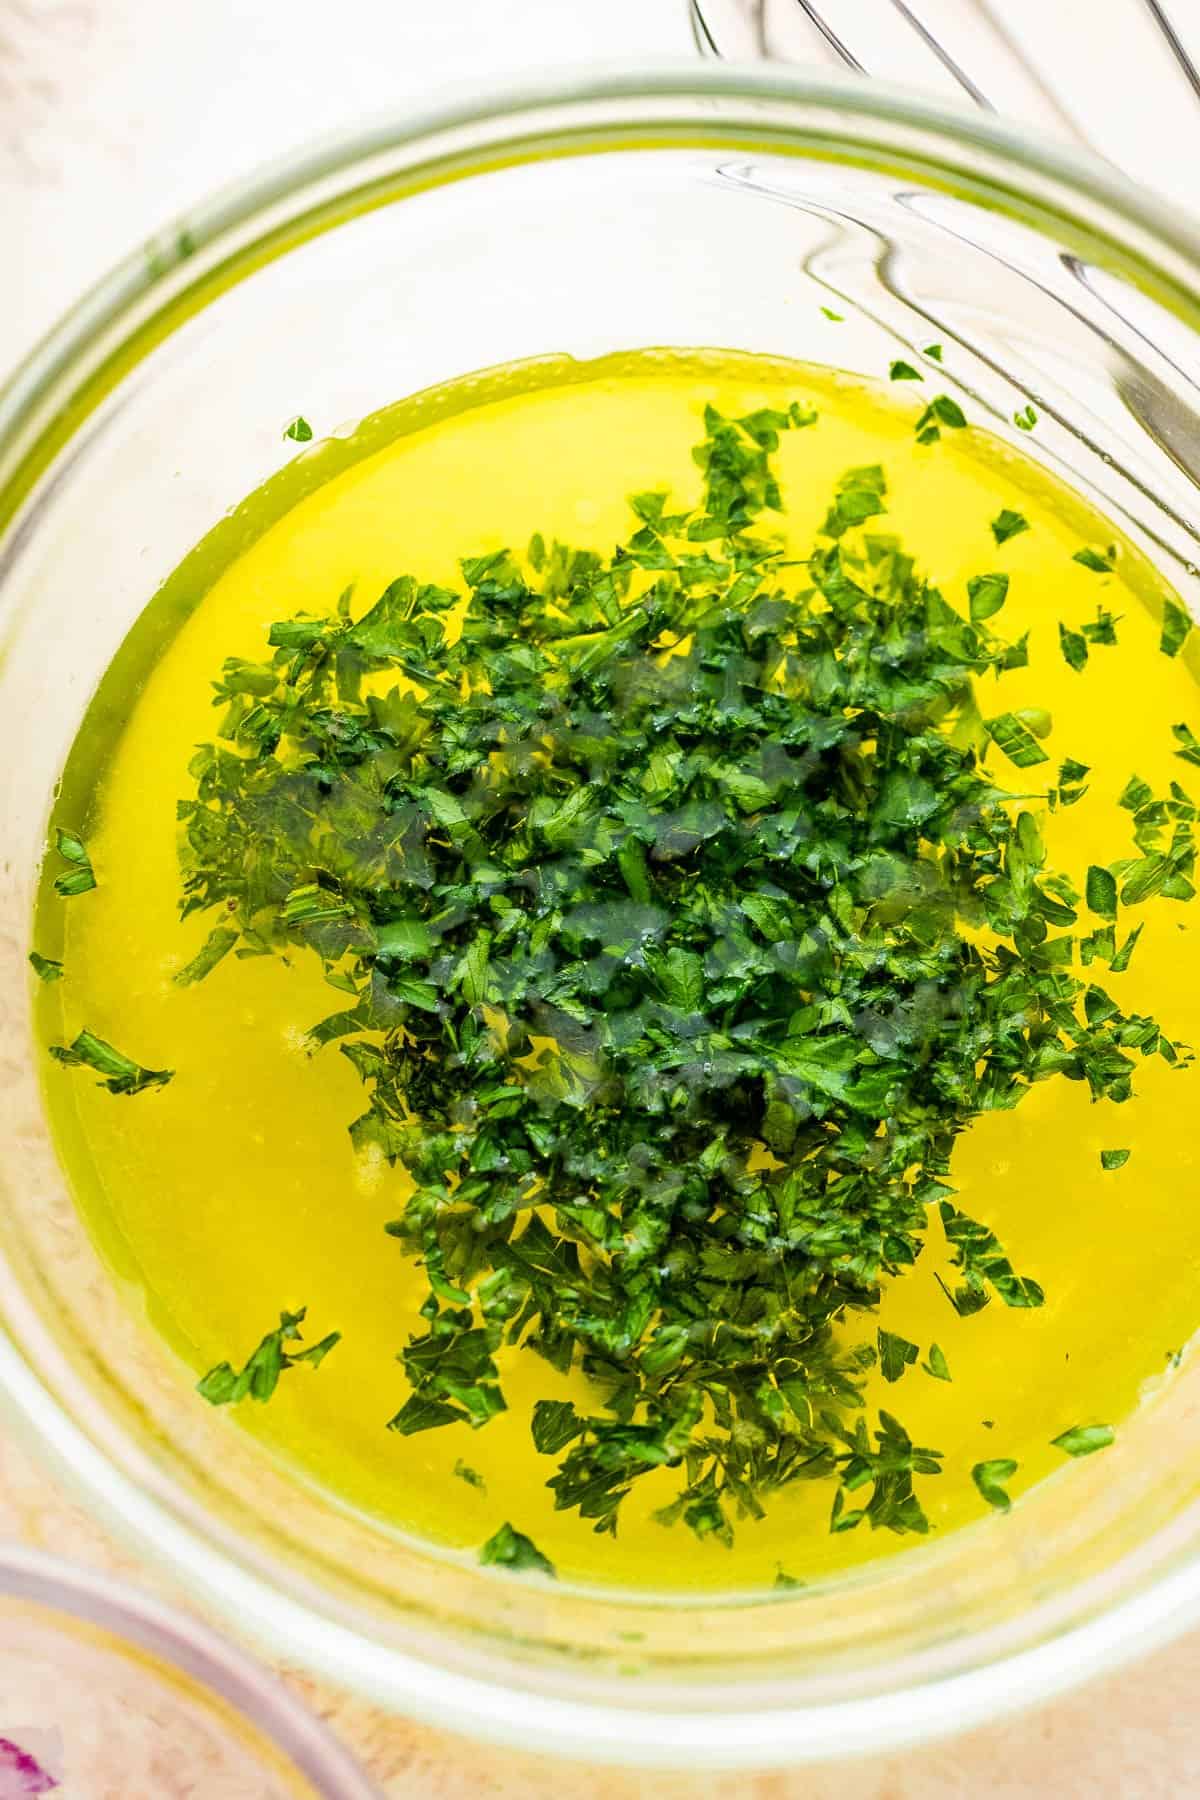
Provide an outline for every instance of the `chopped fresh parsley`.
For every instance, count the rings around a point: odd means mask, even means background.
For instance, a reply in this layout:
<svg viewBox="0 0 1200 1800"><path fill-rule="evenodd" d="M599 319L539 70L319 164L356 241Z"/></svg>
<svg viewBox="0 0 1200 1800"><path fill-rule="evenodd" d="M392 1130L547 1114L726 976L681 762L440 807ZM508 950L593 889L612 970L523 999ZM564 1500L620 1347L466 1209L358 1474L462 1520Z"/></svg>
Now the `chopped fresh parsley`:
<svg viewBox="0 0 1200 1800"><path fill-rule="evenodd" d="M1081 672L1088 661L1088 644L1086 638L1080 633L1069 629L1060 621L1058 626L1060 647L1064 659L1071 668L1077 672Z"/></svg>
<svg viewBox="0 0 1200 1800"><path fill-rule="evenodd" d="M1200 766L1200 741L1186 723L1181 722L1172 726L1172 734L1181 747L1175 753L1180 758L1196 766Z"/></svg>
<svg viewBox="0 0 1200 1800"><path fill-rule="evenodd" d="M84 843L78 835L60 827L56 832L55 847L58 855L68 863L69 867L55 878L53 885L56 893L63 897L73 897L94 889L97 883L91 861Z"/></svg>
<svg viewBox="0 0 1200 1800"><path fill-rule="evenodd" d="M309 442L313 437L313 431L311 425L305 417L298 415L286 427L283 434L286 439L297 442Z"/></svg>
<svg viewBox="0 0 1200 1800"><path fill-rule="evenodd" d="M235 1404L247 1396L263 1403L273 1395L283 1370L304 1363L315 1369L340 1340L341 1333L335 1331L303 1350L290 1350L287 1345L302 1341L301 1326L308 1310L302 1306L296 1313L281 1311L279 1326L265 1335L239 1372L227 1360L210 1369L197 1385L197 1391L213 1405Z"/></svg>
<svg viewBox="0 0 1200 1800"><path fill-rule="evenodd" d="M1111 1445L1115 1440L1115 1433L1111 1425L1076 1426L1068 1429L1051 1441L1052 1445L1073 1458L1086 1456Z"/></svg>
<svg viewBox="0 0 1200 1800"><path fill-rule="evenodd" d="M899 1380L906 1368L916 1362L919 1354L918 1346L899 1335L880 1329L878 1333L878 1354L880 1371L885 1381L893 1383Z"/></svg>
<svg viewBox="0 0 1200 1800"><path fill-rule="evenodd" d="M991 617L1003 607L1007 598L1009 587L1009 577L1002 573L988 573L969 578L968 585L969 609L971 621L979 623Z"/></svg>
<svg viewBox="0 0 1200 1800"><path fill-rule="evenodd" d="M1033 404L1029 403L1024 407L1013 415L1013 420L1019 429L1026 431L1032 431L1038 422L1038 414Z"/></svg>
<svg viewBox="0 0 1200 1800"><path fill-rule="evenodd" d="M923 381L924 375L912 365L905 361L897 359L890 364L889 373L890 379L894 381Z"/></svg>
<svg viewBox="0 0 1200 1800"><path fill-rule="evenodd" d="M1084 547L1074 552L1072 560L1090 571L1098 573L1112 573L1114 566L1114 551L1111 547L1105 555L1089 547Z"/></svg>
<svg viewBox="0 0 1200 1800"><path fill-rule="evenodd" d="M1116 920L1118 899L1116 881L1110 870L1097 865L1091 865L1087 872L1085 890L1087 905L1092 912L1107 920Z"/></svg>
<svg viewBox="0 0 1200 1800"><path fill-rule="evenodd" d="M939 1344L933 1343L930 1347L927 1361L921 1364L923 1371L936 1379L948 1382L953 1381L946 1357Z"/></svg>
<svg viewBox="0 0 1200 1800"><path fill-rule="evenodd" d="M486 1484L483 1476L475 1469L460 1458L456 1460L453 1471L454 1475L470 1486L481 1492L486 1494Z"/></svg>
<svg viewBox="0 0 1200 1800"><path fill-rule="evenodd" d="M917 442L922 445L932 444L940 439L942 426L952 429L964 429L967 421L960 405L950 395L942 394L933 398L918 418L916 425Z"/></svg>
<svg viewBox="0 0 1200 1800"><path fill-rule="evenodd" d="M93 1069L103 1078L101 1085L114 1095L135 1095L156 1087L164 1086L172 1079L174 1071L167 1069L157 1070L144 1068L85 1027L69 1046L57 1044L49 1046L50 1056L64 1066L81 1066Z"/></svg>
<svg viewBox="0 0 1200 1800"><path fill-rule="evenodd" d="M939 363L943 361L943 346L939 343L933 343L924 347L923 353Z"/></svg>
<svg viewBox="0 0 1200 1800"><path fill-rule="evenodd" d="M1129 1161L1131 1151L1127 1148L1101 1150L1100 1157L1102 1168L1106 1171L1112 1171L1120 1169Z"/></svg>
<svg viewBox="0 0 1200 1800"><path fill-rule="evenodd" d="M1193 621L1189 612L1172 600L1166 598L1164 605L1160 642L1160 648L1165 655L1175 657L1193 628Z"/></svg>
<svg viewBox="0 0 1200 1800"><path fill-rule="evenodd" d="M556 1573L554 1566L538 1549L532 1540L506 1522L481 1548L478 1558L481 1564L505 1567L518 1572L535 1571L553 1578Z"/></svg>
<svg viewBox="0 0 1200 1800"><path fill-rule="evenodd" d="M1005 1512L1011 1510L1011 1499L1003 1484L1012 1478L1020 1465L1011 1458L994 1458L975 1464L971 1471L972 1479L982 1498L994 1509Z"/></svg>
<svg viewBox="0 0 1200 1800"><path fill-rule="evenodd" d="M1021 771L1048 762L1049 713L1026 705L982 717L977 690L1027 663L1026 649L995 634L1007 578L977 576L960 607L921 576L894 536L879 530L888 492L878 465L846 472L807 558L787 562L770 520L784 505L772 461L783 434L813 423L800 406L727 418L710 406L694 456L704 484L698 506L637 493L626 537L606 556L547 541L466 558L453 588L398 576L367 610L281 618L261 661L227 660L216 687L219 734L193 758L194 793L182 802L185 915L216 909L219 925L184 976L199 980L225 955L313 954L342 991L340 1007L312 1027L311 1047L337 1046L366 1091L352 1142L405 1167L413 1186L388 1234L428 1280L418 1328L398 1350L410 1391L389 1425L402 1436L453 1425L481 1430L507 1406L499 1354L510 1345L584 1379L575 1402L540 1399L529 1422L555 1504L614 1534L625 1498L647 1476L672 1471L676 1489L654 1516L721 1544L793 1481L828 1483L831 1530L928 1531L919 1491L942 1465L889 1411L867 1412L870 1371L896 1383L919 1355L905 1337L867 1328L888 1282L912 1266L938 1220L953 1274L942 1286L957 1313L1042 1305L1039 1281L1017 1270L991 1227L959 1210L948 1177L956 1138L983 1114L1015 1108L1035 1084L1066 1078L1117 1104L1129 1099L1140 1058L1183 1063L1187 1052L1075 969L1079 893L1052 864ZM1101 922L1078 958L1118 966L1113 911L1158 894L1183 898L1195 862L1188 801L1125 791L1136 851L1089 888ZM487 1562L545 1568L531 1542L505 1524L482 1552ZM1059 806L1081 798L1087 767L1067 757L1049 796ZM922 430L966 424L956 401L936 397ZM936 1345L926 1372L950 1379Z"/></svg>
<svg viewBox="0 0 1200 1800"><path fill-rule="evenodd" d="M212 931L195 957L175 974L176 985L187 986L204 978L238 942L240 934L237 930L218 926Z"/></svg>
<svg viewBox="0 0 1200 1800"><path fill-rule="evenodd" d="M844 316L837 312L826 306L822 305L820 309L823 315L828 319L834 322L844 322Z"/></svg>
<svg viewBox="0 0 1200 1800"><path fill-rule="evenodd" d="M1060 622L1058 626L1061 650L1065 661L1077 672L1081 672L1088 660L1090 645L1115 646L1118 642L1115 628L1118 621L1107 609L1098 606L1096 620L1086 621L1076 630L1069 628Z"/></svg>
<svg viewBox="0 0 1200 1800"><path fill-rule="evenodd" d="M31 950L28 957L31 966L41 981L48 984L62 979L65 967L61 961L45 957L35 950Z"/></svg>
<svg viewBox="0 0 1200 1800"><path fill-rule="evenodd" d="M991 530L997 546L1012 538L1031 529L1025 515L1005 507L991 522Z"/></svg>

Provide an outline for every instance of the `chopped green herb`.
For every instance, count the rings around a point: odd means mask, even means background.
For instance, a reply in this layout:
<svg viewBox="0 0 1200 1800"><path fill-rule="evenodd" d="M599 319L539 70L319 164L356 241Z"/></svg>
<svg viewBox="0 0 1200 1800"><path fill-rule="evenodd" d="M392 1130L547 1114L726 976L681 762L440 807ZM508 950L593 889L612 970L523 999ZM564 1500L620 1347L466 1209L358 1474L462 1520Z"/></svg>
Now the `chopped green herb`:
<svg viewBox="0 0 1200 1800"><path fill-rule="evenodd" d="M1128 1162L1131 1153L1128 1148L1121 1149L1101 1150L1100 1157L1102 1168L1107 1171L1119 1170Z"/></svg>
<svg viewBox="0 0 1200 1800"><path fill-rule="evenodd" d="M309 442L313 436L313 431L309 422L302 416L297 415L284 430L284 438L296 442Z"/></svg>
<svg viewBox="0 0 1200 1800"><path fill-rule="evenodd" d="M1025 515L1005 507L991 522L991 530L997 545L1002 544L1012 538L1031 529Z"/></svg>
<svg viewBox="0 0 1200 1800"><path fill-rule="evenodd" d="M1044 732L1035 733L1028 722L1018 714L1009 711L985 722L987 731L1002 753L1019 768L1033 766L1049 760L1037 740Z"/></svg>
<svg viewBox="0 0 1200 1800"><path fill-rule="evenodd" d="M923 1371L932 1377L949 1383L952 1379L946 1356L938 1344L934 1343L930 1347L927 1361L921 1365Z"/></svg>
<svg viewBox="0 0 1200 1800"><path fill-rule="evenodd" d="M48 958L33 949L28 956L30 964L41 981L49 984L62 979L64 972L63 962Z"/></svg>
<svg viewBox="0 0 1200 1800"><path fill-rule="evenodd" d="M918 1346L899 1335L880 1329L877 1335L879 1364L884 1380L890 1383L898 1381L906 1368L916 1362L919 1354Z"/></svg>
<svg viewBox="0 0 1200 1800"><path fill-rule="evenodd" d="M1200 742L1187 724L1182 722L1172 726L1172 734L1182 747L1174 753L1193 765L1200 766Z"/></svg>
<svg viewBox="0 0 1200 1800"><path fill-rule="evenodd" d="M1110 1425L1074 1426L1052 1440L1052 1446L1075 1458L1086 1456L1111 1445L1115 1439L1115 1432Z"/></svg>
<svg viewBox="0 0 1200 1800"><path fill-rule="evenodd" d="M538 1549L529 1537L513 1528L507 1521L481 1548L478 1558L481 1564L505 1567L517 1571L535 1571L553 1578L556 1573L554 1566Z"/></svg>
<svg viewBox="0 0 1200 1800"><path fill-rule="evenodd" d="M1109 870L1097 865L1091 865L1088 870L1086 880L1086 898L1089 909L1100 917L1110 920L1116 920L1118 902L1116 880Z"/></svg>
<svg viewBox="0 0 1200 1800"><path fill-rule="evenodd" d="M1165 599L1160 640L1160 650L1170 657L1176 656L1193 627L1192 617L1186 609L1170 599Z"/></svg>
<svg viewBox="0 0 1200 1800"><path fill-rule="evenodd" d="M76 834L62 828L57 829L55 843L56 852L71 866L55 878L54 889L61 897L73 897L96 888L97 883L92 865L84 843Z"/></svg>
<svg viewBox="0 0 1200 1800"><path fill-rule="evenodd" d="M803 1581L788 1574L780 1567L778 1567L773 1582L773 1588L777 1591L794 1591L802 1588L806 1585Z"/></svg>
<svg viewBox="0 0 1200 1800"><path fill-rule="evenodd" d="M238 942L240 935L239 930L219 926L211 932L197 955L174 976L177 985L184 986L190 985L204 978Z"/></svg>
<svg viewBox="0 0 1200 1800"><path fill-rule="evenodd" d="M1068 665L1077 672L1081 672L1088 661L1088 642L1082 634L1068 629L1060 620L1058 627L1061 652Z"/></svg>
<svg viewBox="0 0 1200 1800"><path fill-rule="evenodd" d="M978 623L990 618L1003 607L1007 598L1010 578L1004 573L989 573L970 578L968 582L969 609L972 621Z"/></svg>
<svg viewBox="0 0 1200 1800"><path fill-rule="evenodd" d="M1098 573L1112 573L1114 566L1112 549L1106 556L1088 547L1084 547L1075 552L1072 559L1090 571Z"/></svg>
<svg viewBox="0 0 1200 1800"><path fill-rule="evenodd" d="M165 1086L172 1078L175 1071L145 1069L86 1028L80 1031L70 1046L54 1044L49 1047L50 1056L64 1066L83 1066L91 1068L104 1078L101 1084L113 1095L135 1095L151 1088Z"/></svg>
<svg viewBox="0 0 1200 1800"><path fill-rule="evenodd" d="M470 1486L481 1492L486 1494L486 1484L482 1475L460 1458L455 1463L453 1471L454 1475Z"/></svg>
<svg viewBox="0 0 1200 1800"><path fill-rule="evenodd" d="M1014 423L1021 429L1025 431L1032 431L1038 422L1038 414L1031 402L1013 415Z"/></svg>
<svg viewBox="0 0 1200 1800"><path fill-rule="evenodd" d="M939 363L943 361L943 347L938 343L934 343L924 347L923 353Z"/></svg>
<svg viewBox="0 0 1200 1800"><path fill-rule="evenodd" d="M974 1465L971 1472L972 1478L980 1494L989 1505L999 1511L1008 1512L1011 1508L1011 1498L1002 1484L1011 1479L1018 1469L1018 1463L1011 1458L994 1458Z"/></svg>
<svg viewBox="0 0 1200 1800"><path fill-rule="evenodd" d="M247 1396L261 1403L270 1399L284 1370L303 1362L316 1369L340 1340L340 1332L331 1333L317 1343L297 1352L285 1347L302 1339L300 1328L308 1310L302 1306L296 1313L281 1311L279 1327L265 1335L239 1372L228 1361L211 1368L197 1385L197 1391L213 1405L235 1404Z"/></svg>
<svg viewBox="0 0 1200 1800"><path fill-rule="evenodd" d="M823 305L820 309L824 316L828 319L835 322L844 322L844 316L828 307Z"/></svg>
<svg viewBox="0 0 1200 1800"><path fill-rule="evenodd" d="M831 1530L928 1531L919 1489L942 1465L890 1412L866 1416L869 1369L894 1382L919 1354L902 1336L867 1329L887 1281L913 1263L938 1218L957 1280L945 1289L957 1313L1042 1304L1041 1285L1015 1268L991 1227L958 1210L947 1175L956 1138L984 1113L1016 1107L1035 1084L1063 1077L1119 1104L1130 1097L1139 1058L1188 1054L1074 971L1078 897L989 746L1018 768L1045 763L1050 714L1026 705L981 721L977 687L1026 664L1025 646L994 635L1002 576L977 577L966 612L921 578L895 538L876 531L887 487L876 465L849 470L837 485L816 544L795 572L770 524L783 503L772 459L782 436L815 416L798 407L704 417L700 504L677 510L666 493L635 494L627 537L607 556L546 541L466 558L453 589L398 577L365 613L280 619L261 662L228 661L217 684L221 741L199 749L183 804L185 914L213 909L236 955L313 953L349 1000L311 1029L312 1047L336 1045L365 1086L352 1143L404 1166L412 1185L388 1234L424 1270L429 1290L400 1359L410 1391L389 1427L403 1436L458 1423L482 1430L506 1405L498 1353L510 1344L584 1380L574 1401L539 1400L530 1421L555 1505L615 1534L624 1500L646 1476L673 1470L675 1493L654 1515L720 1544L793 1480L828 1482ZM1193 856L1184 801L1125 790L1138 855L1111 865L1122 904L1183 892ZM1078 800L1088 768L1068 758L1060 764L1056 804ZM518 1567L528 1542L506 1525L484 1553ZM1116 934L1106 921L1086 955L1116 965ZM930 409L938 427L966 422L944 395ZM949 1379L935 1345L926 1370Z"/></svg>
<svg viewBox="0 0 1200 1800"><path fill-rule="evenodd" d="M895 360L890 364L889 375L892 381L921 381L925 378L920 371L904 360Z"/></svg>
<svg viewBox="0 0 1200 1800"><path fill-rule="evenodd" d="M1118 641L1115 628L1119 620L1110 611L1098 605L1096 620L1082 623L1080 629L1087 642L1093 645L1116 646Z"/></svg>
<svg viewBox="0 0 1200 1800"><path fill-rule="evenodd" d="M918 418L916 426L917 442L923 445L935 442L940 438L942 426L953 429L965 428L967 421L960 405L950 395L942 394L933 398Z"/></svg>
<svg viewBox="0 0 1200 1800"><path fill-rule="evenodd" d="M1066 807L1076 804L1087 793L1087 786L1084 779L1090 772L1089 766L1069 758L1064 760L1059 769L1057 788L1052 791L1051 803Z"/></svg>
<svg viewBox="0 0 1200 1800"><path fill-rule="evenodd" d="M1152 800L1152 788L1141 778L1135 775L1130 778L1122 792L1118 804L1129 811L1137 813Z"/></svg>

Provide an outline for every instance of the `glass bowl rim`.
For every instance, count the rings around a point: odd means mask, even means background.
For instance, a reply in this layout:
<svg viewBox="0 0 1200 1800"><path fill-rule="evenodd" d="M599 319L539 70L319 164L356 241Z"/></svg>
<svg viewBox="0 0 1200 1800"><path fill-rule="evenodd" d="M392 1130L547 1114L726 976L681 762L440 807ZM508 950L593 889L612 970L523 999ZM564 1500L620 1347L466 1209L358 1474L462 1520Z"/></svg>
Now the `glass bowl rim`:
<svg viewBox="0 0 1200 1800"><path fill-rule="evenodd" d="M185 1614L141 1588L110 1575L38 1549L15 1544L0 1545L0 1600L24 1602L102 1630L154 1659L233 1711L255 1735L266 1740L323 1800L378 1800L378 1789L365 1775L350 1752L278 1677L193 1614Z"/></svg>
<svg viewBox="0 0 1200 1800"><path fill-rule="evenodd" d="M325 1677L427 1721L517 1747L642 1766L759 1767L884 1751L967 1729L1061 1693L1174 1637L1200 1620L1200 1552L1143 1582L1142 1589L1044 1641L916 1685L816 1706L698 1712L659 1706L644 1709L533 1693L519 1680L483 1680L426 1659L374 1645L253 1574L103 1454L59 1401L11 1336L0 1329L0 1401L62 1475L123 1535L274 1652L296 1656ZM374 159L459 131L476 132L467 178L510 145L531 161L552 141L553 127L538 116L618 105L692 103L690 143L700 144L717 121L707 102L745 103L739 116L718 123L755 134L755 102L835 112L875 128L915 129L936 143L943 168L969 178L971 153L994 157L1011 172L1010 195L1022 200L1021 177L1046 179L1073 199L1095 206L1157 254L1151 267L1171 284L1200 295L1200 231L1167 202L1149 195L1104 161L977 111L943 104L902 88L842 73L814 75L781 66L675 59L654 64L558 69L524 82L457 88L439 104L399 109L272 160L181 215L94 285L20 361L0 391L0 534L41 470L28 471L27 449L48 435L61 415L44 413L46 399L72 400L72 381L97 348L201 251L212 252L314 184L351 180ZM22 1298L0 1256L1 1299ZM237 1665L241 1656L200 1627L210 1648ZM85 407L72 419L69 439L88 415Z"/></svg>

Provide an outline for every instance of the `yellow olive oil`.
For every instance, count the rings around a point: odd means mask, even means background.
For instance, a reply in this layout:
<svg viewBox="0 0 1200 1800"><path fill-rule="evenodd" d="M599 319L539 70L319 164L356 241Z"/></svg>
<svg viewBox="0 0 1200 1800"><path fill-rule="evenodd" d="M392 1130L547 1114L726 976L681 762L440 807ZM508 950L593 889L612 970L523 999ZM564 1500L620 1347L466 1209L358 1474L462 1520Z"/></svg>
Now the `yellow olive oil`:
<svg viewBox="0 0 1200 1800"><path fill-rule="evenodd" d="M363 1082L334 1045L313 1052L309 1028L346 1002L311 954L226 957L203 982L174 981L219 918L181 915L179 801L193 792L189 762L217 730L211 685L228 657L260 660L275 620L331 613L345 589L363 611L398 574L456 587L461 556L526 544L535 533L607 554L631 532L627 495L656 489L692 506L702 479L692 455L708 405L731 417L801 402L818 422L783 435L774 459L784 510L757 523L783 534L789 558L807 557L845 470L880 464L886 475L886 513L870 526L896 535L951 604L967 613L967 582L985 571L1010 577L1001 623L1010 642L1028 632L1028 666L980 681L982 711L1037 709L1052 715L1046 762L1025 770L994 760L1038 820L1051 864L1084 893L1088 867L1135 854L1123 791L1135 773L1160 795L1175 781L1200 794L1200 772L1180 759L1173 724L1200 721L1191 656L1160 651L1163 588L1105 520L1023 458L971 426L919 443L913 389L870 386L813 368L732 357L653 353L473 386L462 409L396 408L390 439L280 513L228 565L209 573L199 605L164 635L117 739L77 750L72 789L92 781L88 816L69 821L85 838L98 886L67 901L46 889L35 943L53 943L66 973L40 995L45 1039L68 1044L84 1025L149 1068L175 1070L169 1085L127 1098L108 1094L87 1068L46 1067L48 1106L79 1205L116 1273L197 1376L226 1358L239 1366L282 1310L306 1306L305 1343L337 1330L343 1339L318 1369L288 1370L267 1406L243 1399L231 1417L345 1503L442 1544L474 1550L506 1520L531 1537L564 1579L663 1590L769 1587L779 1571L807 1581L902 1547L888 1532L829 1532L830 1483L801 1481L767 1497L763 1519L737 1519L733 1547L652 1518L679 1490L678 1470L656 1469L624 1501L615 1538L552 1503L552 1464L530 1441L530 1408L547 1397L595 1408L587 1378L508 1345L497 1356L508 1409L477 1431L462 1422L408 1436L384 1429L410 1392L399 1354L420 1326L425 1274L383 1228L402 1210L411 1180L374 1149L355 1151L346 1127L364 1111ZM1092 1101L1086 1082L1043 1080L1014 1108L984 1114L955 1143L950 1178L959 1208L995 1230L1014 1266L1041 1286L1044 1306L959 1315L945 1292L958 1284L935 1208L917 1266L886 1281L880 1312L846 1321L856 1342L889 1330L920 1348L896 1382L868 1374L868 1406L896 1413L916 1442L942 1451L944 1472L919 1484L931 1528L943 1534L987 1513L970 1471L988 1460L1013 1458L1012 1497L1064 1463L1050 1440L1077 1424L1120 1423L1169 1368L1197 1322L1193 1120L1200 1072L1153 1057L1137 1062L1132 1099ZM1119 922L1145 926L1126 973L1094 972L1131 1012L1150 1014L1175 1041L1200 1045L1200 914L1192 902L1155 897ZM1116 616L1116 645L1092 640L1082 669L1065 658L1059 624L1078 634L1101 606ZM1052 809L1045 795L1065 758L1088 766L1081 799ZM992 523L1008 509L1027 525L999 543ZM1123 1167L1104 1169L1101 1152L1128 1149ZM1079 934L1097 927L1081 898Z"/></svg>

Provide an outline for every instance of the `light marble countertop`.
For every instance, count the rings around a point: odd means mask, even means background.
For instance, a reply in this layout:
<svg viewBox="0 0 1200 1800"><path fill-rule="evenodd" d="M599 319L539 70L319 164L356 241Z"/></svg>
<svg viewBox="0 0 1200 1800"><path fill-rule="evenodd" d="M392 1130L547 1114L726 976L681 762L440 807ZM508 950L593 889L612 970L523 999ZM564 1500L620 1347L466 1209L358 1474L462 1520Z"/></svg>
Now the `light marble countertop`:
<svg viewBox="0 0 1200 1800"><path fill-rule="evenodd" d="M0 284L0 372L14 361L86 284L191 201L270 156L445 80L468 81L546 66L558 60L689 53L683 0L447 0L341 0L333 9L314 0L0 0L0 216L6 276ZM951 1796L1127 1797L1146 1800L1200 1793L1200 1633L1054 1706L922 1751L873 1761L750 1778L644 1777L551 1763L479 1747L379 1711L291 1672L293 1681L364 1759L387 1795L418 1800L735 1800L950 1800ZM83 1513L0 1427L0 1533L106 1568L180 1599ZM122 1800L172 1800L172 1796L124 1796Z"/></svg>

